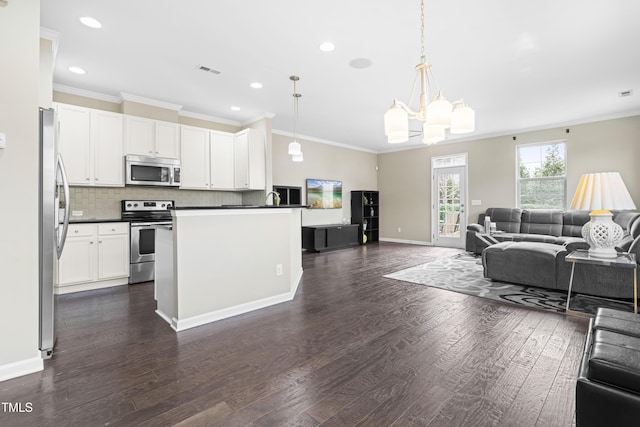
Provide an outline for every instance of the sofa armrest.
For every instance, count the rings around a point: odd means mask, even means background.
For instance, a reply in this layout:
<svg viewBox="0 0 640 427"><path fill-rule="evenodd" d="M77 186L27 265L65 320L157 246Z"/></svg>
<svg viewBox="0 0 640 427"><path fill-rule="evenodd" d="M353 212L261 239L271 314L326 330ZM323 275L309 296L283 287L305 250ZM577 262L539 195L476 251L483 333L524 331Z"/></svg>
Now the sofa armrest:
<svg viewBox="0 0 640 427"><path fill-rule="evenodd" d="M565 241L563 245L568 253L572 252L572 251L580 249L587 250L591 247L590 246L584 239L576 237L577 238L570 238Z"/></svg>
<svg viewBox="0 0 640 427"><path fill-rule="evenodd" d="M476 231L474 232L484 233L485 231L484 225L483 227L482 225L475 223L467 225L467 230L470 231Z"/></svg>

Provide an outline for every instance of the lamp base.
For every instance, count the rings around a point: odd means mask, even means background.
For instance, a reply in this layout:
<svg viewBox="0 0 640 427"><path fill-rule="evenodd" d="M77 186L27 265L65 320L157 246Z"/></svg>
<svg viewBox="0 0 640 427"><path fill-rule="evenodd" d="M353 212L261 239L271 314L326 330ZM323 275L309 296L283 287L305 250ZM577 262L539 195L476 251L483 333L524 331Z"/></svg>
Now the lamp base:
<svg viewBox="0 0 640 427"><path fill-rule="evenodd" d="M584 225L582 231L582 236L590 246L589 255L598 258L617 258L617 252L615 249L616 244L623 238L623 230L619 225L612 221L613 216L611 212L606 210L598 210L590 212L591 221Z"/></svg>

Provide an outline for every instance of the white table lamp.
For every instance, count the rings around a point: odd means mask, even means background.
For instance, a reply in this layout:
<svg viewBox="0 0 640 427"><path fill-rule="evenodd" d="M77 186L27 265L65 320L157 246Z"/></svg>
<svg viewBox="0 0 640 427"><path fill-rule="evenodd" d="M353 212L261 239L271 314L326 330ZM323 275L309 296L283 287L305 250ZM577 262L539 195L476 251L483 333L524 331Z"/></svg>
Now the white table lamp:
<svg viewBox="0 0 640 427"><path fill-rule="evenodd" d="M623 229L612 220L613 215L608 209L620 210L637 209L619 173L615 172L607 172L605 173L592 173L582 175L571 204L571 209L591 210L590 216L591 220L582 228L582 237L590 244L589 255L600 258L614 258L618 255L614 247L623 238Z"/></svg>

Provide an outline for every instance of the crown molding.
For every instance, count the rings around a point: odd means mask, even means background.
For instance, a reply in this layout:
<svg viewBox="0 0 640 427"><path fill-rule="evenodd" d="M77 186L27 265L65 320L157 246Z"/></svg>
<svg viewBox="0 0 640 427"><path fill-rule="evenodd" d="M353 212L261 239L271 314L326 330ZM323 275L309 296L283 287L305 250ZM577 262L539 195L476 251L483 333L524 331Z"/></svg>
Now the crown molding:
<svg viewBox="0 0 640 427"><path fill-rule="evenodd" d="M274 118L276 114L270 112L266 112L261 115L257 116L256 116L250 119L246 120L241 123L241 126L248 126L248 125L260 120L267 118L269 119L273 119Z"/></svg>
<svg viewBox="0 0 640 427"><path fill-rule="evenodd" d="M357 146L342 143L319 138L297 134L297 138L300 140L319 143L329 145L368 153L377 154L378 151ZM272 129L272 133L283 136L294 138L294 134L290 132Z"/></svg>
<svg viewBox="0 0 640 427"><path fill-rule="evenodd" d="M56 60L59 44L60 33L56 31L49 29L45 27L40 27L40 37L44 39L52 41L53 61L54 65Z"/></svg>
<svg viewBox="0 0 640 427"><path fill-rule="evenodd" d="M120 97L114 96L92 91L62 85L53 83L53 90L60 92L66 93L99 100L119 104L121 104L122 100Z"/></svg>
<svg viewBox="0 0 640 427"><path fill-rule="evenodd" d="M124 101L129 101L156 107L174 111L179 111L182 109L182 105L179 105L140 96L121 92L119 97Z"/></svg>
<svg viewBox="0 0 640 427"><path fill-rule="evenodd" d="M223 124L225 124L239 127L243 126L241 122L209 115L193 112L182 110L178 111L178 116L188 117L201 120Z"/></svg>

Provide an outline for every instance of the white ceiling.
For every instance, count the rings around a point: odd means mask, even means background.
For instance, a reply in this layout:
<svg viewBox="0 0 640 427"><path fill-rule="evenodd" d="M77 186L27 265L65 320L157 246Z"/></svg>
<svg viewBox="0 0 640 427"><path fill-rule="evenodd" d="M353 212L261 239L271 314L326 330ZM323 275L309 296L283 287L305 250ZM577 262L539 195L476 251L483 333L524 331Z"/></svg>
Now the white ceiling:
<svg viewBox="0 0 640 427"><path fill-rule="evenodd" d="M59 45L54 76L54 84L116 96L125 93L181 105L184 110L242 123L272 112L274 130L293 133L293 88L289 75L298 75L299 109L298 133L307 136L379 152L401 147L387 144L383 126L383 115L395 97L407 103L420 55L419 0L172 0L42 0L41 5L41 26L59 33ZM609 118L640 114L640 2L628 0L457 0L425 0L426 55L443 94L451 101L461 98L476 110L476 131L465 139ZM92 16L104 24L101 30L88 29L79 22L80 16ZM337 47L330 54L318 50L319 44L330 39ZM370 68L350 67L350 61L363 58L371 61ZM200 64L222 71L219 76L196 69ZM67 71L73 65L86 69L87 75L79 76ZM622 98L617 92L633 89L634 95ZM248 87L256 80L265 85L259 90ZM403 146L421 145L418 137ZM232 104L242 108L237 112L229 110Z"/></svg>

